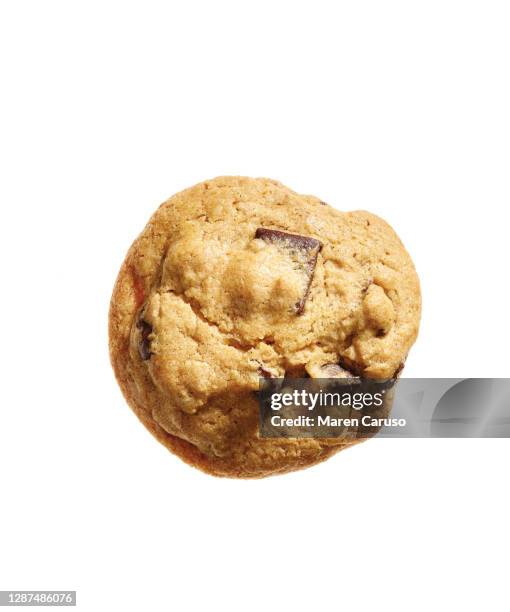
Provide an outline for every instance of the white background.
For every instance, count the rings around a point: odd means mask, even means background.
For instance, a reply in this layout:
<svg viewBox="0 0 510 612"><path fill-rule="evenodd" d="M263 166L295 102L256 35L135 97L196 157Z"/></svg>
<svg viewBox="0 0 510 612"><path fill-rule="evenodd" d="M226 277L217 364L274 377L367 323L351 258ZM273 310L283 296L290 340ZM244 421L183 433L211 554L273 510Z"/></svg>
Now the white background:
<svg viewBox="0 0 510 612"><path fill-rule="evenodd" d="M506 2L326 2L322 1L188 2L3 2L0 11L0 172L2 308L0 459L0 589L76 589L81 610L330 610L508 610L509 440L374 440L345 452L317 468L256 482L212 479L184 465L153 440L128 409L113 378L107 355L107 310L114 279L126 251L157 205L178 190L223 173L275 177L299 192L314 194L343 210L365 208L386 218L397 230L414 259L422 282L424 305L421 333L407 363L407 376L508 376L508 208L510 201L510 8Z"/></svg>

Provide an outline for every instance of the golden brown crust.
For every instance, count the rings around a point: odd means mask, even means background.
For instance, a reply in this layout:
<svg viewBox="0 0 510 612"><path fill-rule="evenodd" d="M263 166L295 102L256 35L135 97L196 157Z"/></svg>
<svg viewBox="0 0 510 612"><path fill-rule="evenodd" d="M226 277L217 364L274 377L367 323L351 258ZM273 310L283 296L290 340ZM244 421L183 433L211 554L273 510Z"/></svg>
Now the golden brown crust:
<svg viewBox="0 0 510 612"><path fill-rule="evenodd" d="M128 403L145 426L164 445L188 463L213 475L253 478L290 471L318 463L354 442L345 440L265 439L258 438L258 410L255 396L261 367L275 375L304 375L320 365L341 360L355 364L367 377L382 378L392 376L417 336L420 312L420 290L413 264L397 236L385 222L367 212L341 213L310 196L300 196L274 180L237 177L220 177L183 191L162 204L129 250L114 287L109 314L110 357L117 380ZM311 282L307 260L299 261L300 254L254 237L258 227L267 227L319 240L323 244ZM150 334L150 358L143 359L140 352L141 333L137 323L142 313ZM302 314L291 307L301 300L305 288L308 293Z"/></svg>

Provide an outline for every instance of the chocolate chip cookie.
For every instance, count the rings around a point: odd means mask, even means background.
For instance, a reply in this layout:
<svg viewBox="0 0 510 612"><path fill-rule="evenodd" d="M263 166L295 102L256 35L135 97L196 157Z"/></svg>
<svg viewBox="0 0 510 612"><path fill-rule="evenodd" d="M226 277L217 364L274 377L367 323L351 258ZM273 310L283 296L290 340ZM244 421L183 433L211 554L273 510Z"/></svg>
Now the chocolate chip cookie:
<svg viewBox="0 0 510 612"><path fill-rule="evenodd" d="M421 306L419 281L411 259L393 229L379 217L365 211L341 212L315 197L300 195L274 180L238 177L219 177L178 193L160 206L131 247L119 273L112 296L109 320L110 355L116 377L129 405L154 436L185 461L213 475L236 477L261 477L311 466L352 444L353 440L260 438L257 393L260 377L330 377L351 374L372 379L390 379L398 374L418 331Z"/></svg>

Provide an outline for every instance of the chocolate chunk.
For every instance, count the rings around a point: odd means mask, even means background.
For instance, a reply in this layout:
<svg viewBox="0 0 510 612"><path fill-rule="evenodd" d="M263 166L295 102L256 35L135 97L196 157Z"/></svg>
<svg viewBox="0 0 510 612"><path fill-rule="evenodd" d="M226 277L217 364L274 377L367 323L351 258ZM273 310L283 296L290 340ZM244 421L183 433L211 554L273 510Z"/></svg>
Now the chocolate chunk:
<svg viewBox="0 0 510 612"><path fill-rule="evenodd" d="M295 305L295 310L297 314L302 314L305 306L317 261L318 254L322 247L322 243L314 238L303 236L266 228L257 228L255 237L264 241L269 244L273 244L285 251L294 261L298 270L304 275L306 280L303 294L301 298Z"/></svg>
<svg viewBox="0 0 510 612"><path fill-rule="evenodd" d="M138 347L139 353L142 360L146 360L150 359L151 355L153 354L150 349L151 343L149 336L152 332L152 326L143 319L139 319L137 323L137 328L141 330L140 339Z"/></svg>
<svg viewBox="0 0 510 612"><path fill-rule="evenodd" d="M272 373L261 366L258 369L259 376L263 378L272 378L274 377Z"/></svg>
<svg viewBox="0 0 510 612"><path fill-rule="evenodd" d="M399 377L405 366L405 361L401 362L394 374L393 377L395 379Z"/></svg>
<svg viewBox="0 0 510 612"><path fill-rule="evenodd" d="M325 378L335 378L356 379L360 378L354 374L346 369L340 366L339 364L332 363L330 364L324 364L321 368L321 374Z"/></svg>
<svg viewBox="0 0 510 612"><path fill-rule="evenodd" d="M313 238L289 233L277 230L265 228L258 228L256 231L255 237L263 240L267 242L271 242L289 249L296 250L313 252L314 255L317 255L322 246L321 242Z"/></svg>
<svg viewBox="0 0 510 612"><path fill-rule="evenodd" d="M404 367L404 362L401 363L391 378L382 380L380 379L372 379L364 377L360 368L353 364L347 364L342 360L339 364L335 363L323 364L319 369L320 376L314 375L317 378L338 378L349 379L354 382L362 382L366 384L372 383L382 389L388 389L394 386Z"/></svg>
<svg viewBox="0 0 510 612"><path fill-rule="evenodd" d="M336 385L345 386L354 388L359 386L362 382L362 378L336 363L331 363L320 366L313 374L313 378L329 379L331 384Z"/></svg>

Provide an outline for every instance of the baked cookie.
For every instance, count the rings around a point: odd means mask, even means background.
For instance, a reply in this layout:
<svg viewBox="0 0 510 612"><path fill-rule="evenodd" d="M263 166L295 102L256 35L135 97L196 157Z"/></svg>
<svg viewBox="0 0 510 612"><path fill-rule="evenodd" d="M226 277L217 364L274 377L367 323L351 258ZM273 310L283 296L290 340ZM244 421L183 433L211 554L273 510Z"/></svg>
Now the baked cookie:
<svg viewBox="0 0 510 612"><path fill-rule="evenodd" d="M419 282L412 261L393 229L377 216L364 211L342 213L313 196L301 196L274 180L223 176L182 191L161 205L129 250L116 282L111 302L109 320L110 355L116 377L129 405L157 439L187 462L215 476L260 477L313 465L352 444L353 440L260 438L258 431L259 412L256 394L260 377L329 377L347 370L366 378L389 379L399 371L418 332L421 304Z"/></svg>

